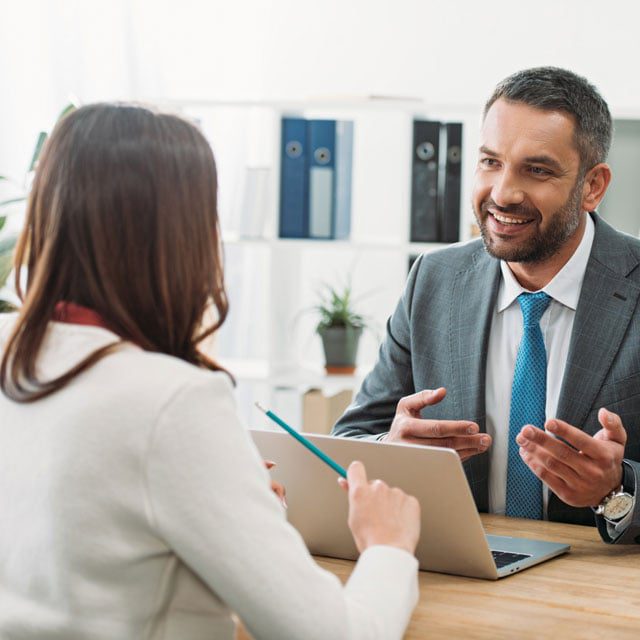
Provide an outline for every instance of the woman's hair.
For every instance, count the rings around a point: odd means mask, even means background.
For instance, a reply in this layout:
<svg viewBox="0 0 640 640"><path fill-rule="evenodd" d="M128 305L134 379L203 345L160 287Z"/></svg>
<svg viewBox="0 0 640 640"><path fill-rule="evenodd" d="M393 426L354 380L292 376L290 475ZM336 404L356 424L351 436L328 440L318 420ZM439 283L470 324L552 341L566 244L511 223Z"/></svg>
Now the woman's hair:
<svg viewBox="0 0 640 640"><path fill-rule="evenodd" d="M57 302L72 302L89 308L98 313L116 334L148 351L163 353L216 371L222 368L198 350L198 343L218 329L227 315L228 303L224 287L221 240L217 212L217 179L213 153L205 138L193 125L174 115L156 113L139 105L98 104L82 107L60 120L46 144L37 169L26 212L26 223L15 251L16 287L23 304L0 365L0 387L7 397L20 402L32 402L56 391L117 347L118 342L99 349L54 380L39 380L36 375L37 358ZM203 316L211 304L215 309L213 325L202 327ZM20 271L24 264L28 267L26 292L21 291Z"/></svg>

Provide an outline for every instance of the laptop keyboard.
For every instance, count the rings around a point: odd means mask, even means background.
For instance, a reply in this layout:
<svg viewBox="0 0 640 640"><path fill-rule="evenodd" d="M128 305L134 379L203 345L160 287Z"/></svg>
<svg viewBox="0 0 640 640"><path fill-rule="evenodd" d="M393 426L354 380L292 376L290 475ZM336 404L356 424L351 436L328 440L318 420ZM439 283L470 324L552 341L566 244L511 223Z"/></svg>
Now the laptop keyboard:
<svg viewBox="0 0 640 640"><path fill-rule="evenodd" d="M513 563L530 557L530 555L526 554L513 553L494 550L491 550L496 566L498 569Z"/></svg>

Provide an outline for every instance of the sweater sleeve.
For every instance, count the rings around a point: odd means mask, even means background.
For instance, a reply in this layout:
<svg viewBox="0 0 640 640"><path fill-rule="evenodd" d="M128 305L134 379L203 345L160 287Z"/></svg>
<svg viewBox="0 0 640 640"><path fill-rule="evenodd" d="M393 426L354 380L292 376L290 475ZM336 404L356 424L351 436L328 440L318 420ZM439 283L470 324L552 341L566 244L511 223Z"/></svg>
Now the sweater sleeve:
<svg viewBox="0 0 640 640"><path fill-rule="evenodd" d="M287 523L283 509L271 491L268 475L248 433L239 422L227 376L215 374L199 377L197 382L183 387L163 408L150 439L146 462L146 480L151 524L181 559L238 615L255 639L401 638L417 600L417 561L411 554L396 548L381 546L369 548L361 556L346 586L315 563L298 532Z"/></svg>

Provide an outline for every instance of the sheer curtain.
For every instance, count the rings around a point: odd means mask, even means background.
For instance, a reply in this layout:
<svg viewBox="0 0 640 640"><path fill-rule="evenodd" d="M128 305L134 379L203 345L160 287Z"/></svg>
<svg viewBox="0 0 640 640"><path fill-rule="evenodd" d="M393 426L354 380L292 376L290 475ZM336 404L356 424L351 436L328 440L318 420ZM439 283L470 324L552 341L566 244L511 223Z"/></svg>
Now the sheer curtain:
<svg viewBox="0 0 640 640"><path fill-rule="evenodd" d="M111 0L107 2L75 0L25 0L17 1L1 0L0 5L0 79L3 97L0 103L0 174L10 176L19 181L23 179L39 131L51 128L58 114L73 95L85 102L105 99L136 98L134 53L131 36L132 10L128 0Z"/></svg>

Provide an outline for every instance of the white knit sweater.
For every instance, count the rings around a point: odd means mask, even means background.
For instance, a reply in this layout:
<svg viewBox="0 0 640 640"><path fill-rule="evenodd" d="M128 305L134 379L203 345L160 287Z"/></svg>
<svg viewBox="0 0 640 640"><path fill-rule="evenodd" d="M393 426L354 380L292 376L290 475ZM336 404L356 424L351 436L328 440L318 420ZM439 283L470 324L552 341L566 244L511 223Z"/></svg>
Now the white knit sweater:
<svg viewBox="0 0 640 640"><path fill-rule="evenodd" d="M233 610L256 638L288 639L401 638L417 598L417 562L409 553L390 547L372 547L363 554L346 586L315 564L298 533L287 522L279 502L270 490L268 475L235 410L231 386L225 374L206 372L172 357L147 353L129 344L103 360L54 395L31 404L15 404L0 393L0 639L180 640L229 639L234 638ZM52 322L39 362L39 375L49 379L116 337L104 329ZM0 315L0 350L16 317Z"/></svg>

